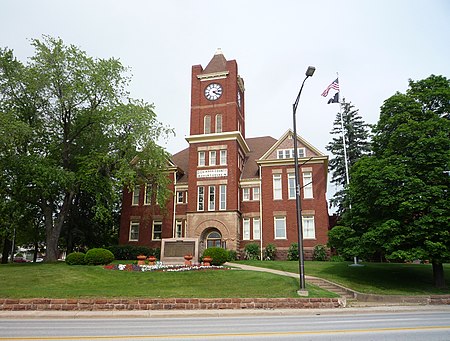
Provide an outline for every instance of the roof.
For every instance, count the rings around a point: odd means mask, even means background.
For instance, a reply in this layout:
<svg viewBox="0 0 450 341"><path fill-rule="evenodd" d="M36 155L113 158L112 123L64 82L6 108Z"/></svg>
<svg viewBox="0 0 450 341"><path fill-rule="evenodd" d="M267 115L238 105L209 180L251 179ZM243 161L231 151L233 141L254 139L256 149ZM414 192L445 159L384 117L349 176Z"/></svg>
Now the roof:
<svg viewBox="0 0 450 341"><path fill-rule="evenodd" d="M221 50L222 49L218 49L215 54L202 73L205 74L215 73L220 72L227 71L227 69L226 65L227 61L224 56Z"/></svg>
<svg viewBox="0 0 450 341"><path fill-rule="evenodd" d="M184 171L184 173L178 180L177 178L177 183L187 183L188 181L188 175L189 155L189 148L187 148L173 155L171 159L174 164Z"/></svg>
<svg viewBox="0 0 450 341"><path fill-rule="evenodd" d="M250 151L247 155L244 165L244 167L241 178L246 179L259 178L259 167L256 161L262 157L277 141L275 138L269 136L259 137L245 139L250 149Z"/></svg>

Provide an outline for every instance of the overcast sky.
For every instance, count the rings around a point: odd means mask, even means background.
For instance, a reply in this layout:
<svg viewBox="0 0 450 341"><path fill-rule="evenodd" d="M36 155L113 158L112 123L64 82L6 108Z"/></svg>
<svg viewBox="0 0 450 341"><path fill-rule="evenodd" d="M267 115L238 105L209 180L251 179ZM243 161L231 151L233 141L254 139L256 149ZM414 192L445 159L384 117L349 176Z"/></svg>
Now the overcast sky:
<svg viewBox="0 0 450 341"><path fill-rule="evenodd" d="M275 0L233 0L211 1L175 0L154 1L145 0L0 0L0 46L13 49L17 57L24 61L34 53L28 39L39 38L44 34L62 38L65 43L76 45L93 57L104 58L114 57L130 68L133 75L130 91L132 97L154 103L159 120L175 129L176 135L165 144L168 152L175 153L187 147L185 139L189 132L191 65L201 64L204 68L213 56L217 48L221 48L227 60L237 60L240 75L244 78L246 91L246 137L266 136L281 137L292 125L292 106L309 65L316 66L316 73L305 84L297 114L298 133L324 153L331 138L329 133L339 108L337 104L328 104L320 93L339 75L342 96L353 103L367 123L377 123L382 102L397 91L405 92L409 79L420 80L432 74L450 76L450 0L351 0L329 1Z"/></svg>

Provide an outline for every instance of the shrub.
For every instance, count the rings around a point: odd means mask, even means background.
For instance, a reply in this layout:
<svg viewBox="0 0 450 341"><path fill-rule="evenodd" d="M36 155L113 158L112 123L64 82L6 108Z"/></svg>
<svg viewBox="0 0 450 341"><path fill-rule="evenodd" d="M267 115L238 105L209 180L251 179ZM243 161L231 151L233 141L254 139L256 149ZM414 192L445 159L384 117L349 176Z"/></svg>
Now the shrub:
<svg viewBox="0 0 450 341"><path fill-rule="evenodd" d="M225 249L218 247L212 247L204 250L202 257L208 256L212 258L211 264L214 265L219 266L225 263L228 259L229 253Z"/></svg>
<svg viewBox="0 0 450 341"><path fill-rule="evenodd" d="M244 259L249 260L259 260L260 258L260 248L258 244L254 243L250 243L246 245L244 249Z"/></svg>
<svg viewBox="0 0 450 341"><path fill-rule="evenodd" d="M298 251L298 243L292 243L289 247L288 252L287 259L291 261L300 259L299 258Z"/></svg>
<svg viewBox="0 0 450 341"><path fill-rule="evenodd" d="M89 250L88 250L85 256L85 260L86 264L91 265L105 265L111 263L114 259L114 254L110 251L106 249L100 248L94 248Z"/></svg>
<svg viewBox="0 0 450 341"><path fill-rule="evenodd" d="M277 250L275 245L270 243L266 245L264 252L264 260L275 260L276 252Z"/></svg>
<svg viewBox="0 0 450 341"><path fill-rule="evenodd" d="M66 256L65 262L69 265L84 265L85 263L85 254L81 252L73 252Z"/></svg>
<svg viewBox="0 0 450 341"><path fill-rule="evenodd" d="M237 260L237 252L234 250L227 250L228 255L227 260L228 261L233 261Z"/></svg>
<svg viewBox="0 0 450 341"><path fill-rule="evenodd" d="M345 260L343 256L338 255L334 255L330 257L330 261L333 262L344 262Z"/></svg>
<svg viewBox="0 0 450 341"><path fill-rule="evenodd" d="M160 259L160 248L152 248L144 246L126 245L114 245L107 248L114 254L115 259L124 260L136 260L136 257L141 254L148 256L152 255L159 259Z"/></svg>
<svg viewBox="0 0 450 341"><path fill-rule="evenodd" d="M319 245L321 244L314 246L313 255L313 260L318 261L326 261L327 259L327 250L325 246L326 245Z"/></svg>

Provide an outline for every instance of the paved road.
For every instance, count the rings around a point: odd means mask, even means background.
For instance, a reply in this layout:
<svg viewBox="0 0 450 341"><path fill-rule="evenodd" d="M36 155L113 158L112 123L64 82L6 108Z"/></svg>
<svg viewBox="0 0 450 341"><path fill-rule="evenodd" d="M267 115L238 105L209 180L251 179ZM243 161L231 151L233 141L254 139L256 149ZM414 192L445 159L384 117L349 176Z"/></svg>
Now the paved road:
<svg viewBox="0 0 450 341"><path fill-rule="evenodd" d="M332 314L274 316L257 316L253 315L228 317L214 317L142 318L119 318L107 319L103 318L75 319L0 319L0 340L119 340L334 340L428 340L450 340L450 310L444 309L440 311L379 312L373 313Z"/></svg>

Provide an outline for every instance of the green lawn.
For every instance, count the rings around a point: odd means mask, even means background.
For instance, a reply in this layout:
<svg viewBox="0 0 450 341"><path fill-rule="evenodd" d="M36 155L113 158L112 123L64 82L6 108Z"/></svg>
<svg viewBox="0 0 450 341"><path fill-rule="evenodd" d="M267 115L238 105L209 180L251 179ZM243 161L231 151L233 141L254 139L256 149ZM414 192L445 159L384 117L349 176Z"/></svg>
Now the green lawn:
<svg viewBox="0 0 450 341"><path fill-rule="evenodd" d="M346 262L327 262L305 261L305 274L326 279L363 293L382 294L415 295L438 294L450 294L450 287L444 290L440 290L434 287L432 273L432 266L429 264L410 264L388 263L366 263L361 267L353 267ZM299 272L299 266L297 261L238 261L240 263L297 273ZM447 285L450 285L450 264L444 264L444 271Z"/></svg>
<svg viewBox="0 0 450 341"><path fill-rule="evenodd" d="M199 298L264 297L297 297L298 279L258 272L237 270L215 270L184 272L130 272L107 270L100 266L69 266L64 263L47 264L43 263L28 263L24 264L12 264L0 265L0 298L69 298L110 297L135 298L140 297L153 298L157 297L172 298L184 298L195 297ZM336 297L336 295L314 286L308 286L310 297Z"/></svg>

